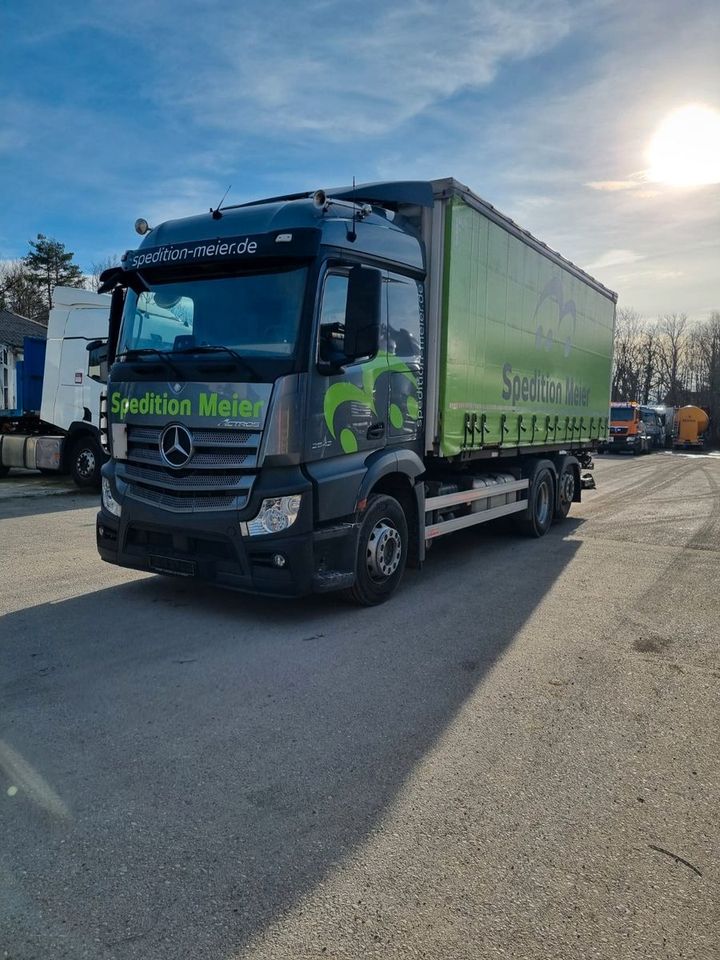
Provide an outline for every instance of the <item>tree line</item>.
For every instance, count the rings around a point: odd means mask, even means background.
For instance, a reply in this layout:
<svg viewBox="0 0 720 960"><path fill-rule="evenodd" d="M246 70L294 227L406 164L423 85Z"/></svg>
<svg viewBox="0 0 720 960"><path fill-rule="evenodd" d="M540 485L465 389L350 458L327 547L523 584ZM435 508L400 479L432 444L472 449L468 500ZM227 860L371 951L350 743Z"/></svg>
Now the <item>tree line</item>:
<svg viewBox="0 0 720 960"><path fill-rule="evenodd" d="M117 262L113 257L102 263L93 264L91 275L86 275L74 260L74 253L66 250L64 243L39 233L34 241L29 241L29 251L23 258L0 263L0 309L5 309L22 316L47 324L49 312L52 307L52 291L58 285L96 290L101 271Z"/></svg>
<svg viewBox="0 0 720 960"><path fill-rule="evenodd" d="M635 400L645 403L678 406L693 404L710 410L711 433L715 443L720 442L720 311L713 311L705 321L691 322L685 313L666 314L653 321L644 320L633 308L623 308L617 312L612 383L612 399L619 401Z"/></svg>

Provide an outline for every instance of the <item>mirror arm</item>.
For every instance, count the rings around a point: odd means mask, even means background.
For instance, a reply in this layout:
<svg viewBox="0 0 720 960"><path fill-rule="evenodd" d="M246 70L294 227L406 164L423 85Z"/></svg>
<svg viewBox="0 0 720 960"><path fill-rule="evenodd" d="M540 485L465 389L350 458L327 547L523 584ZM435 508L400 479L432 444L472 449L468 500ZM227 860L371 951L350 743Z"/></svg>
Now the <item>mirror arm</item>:
<svg viewBox="0 0 720 960"><path fill-rule="evenodd" d="M340 362L336 362L321 360L317 360L317 368L319 373L324 376L331 376L346 372L345 371L345 365L349 362L347 359Z"/></svg>

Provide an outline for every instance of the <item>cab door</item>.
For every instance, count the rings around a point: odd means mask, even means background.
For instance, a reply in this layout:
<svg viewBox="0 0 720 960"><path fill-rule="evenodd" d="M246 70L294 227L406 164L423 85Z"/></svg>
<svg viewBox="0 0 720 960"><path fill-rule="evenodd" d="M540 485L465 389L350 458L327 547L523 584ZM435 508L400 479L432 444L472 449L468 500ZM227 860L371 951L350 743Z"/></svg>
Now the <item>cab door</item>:
<svg viewBox="0 0 720 960"><path fill-rule="evenodd" d="M388 437L393 441L414 441L418 436L423 415L422 402L423 344L424 336L423 285L412 278L389 272L386 276L384 305L386 321L383 325L385 355L388 372Z"/></svg>
<svg viewBox="0 0 720 960"><path fill-rule="evenodd" d="M348 363L343 370L327 375L322 374L322 366L344 355L344 329L349 283L349 268L338 266L329 268L323 279L320 298L316 364L311 376L308 460L326 459L343 455L362 454L383 448L387 441L388 383L386 357L383 351L371 359Z"/></svg>

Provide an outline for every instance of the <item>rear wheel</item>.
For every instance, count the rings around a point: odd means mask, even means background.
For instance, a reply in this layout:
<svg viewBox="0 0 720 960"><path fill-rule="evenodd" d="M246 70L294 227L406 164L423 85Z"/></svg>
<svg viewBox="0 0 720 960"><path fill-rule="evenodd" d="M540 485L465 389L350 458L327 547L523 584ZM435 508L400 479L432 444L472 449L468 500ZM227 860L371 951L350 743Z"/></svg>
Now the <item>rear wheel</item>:
<svg viewBox="0 0 720 960"><path fill-rule="evenodd" d="M390 598L397 588L404 572L408 549L408 531L406 518L403 509L394 498L384 495L376 495L369 498L358 536L358 544L356 562L356 580L354 586L347 591L347 596L356 603L365 606L377 605Z"/></svg>
<svg viewBox="0 0 720 960"><path fill-rule="evenodd" d="M555 504L554 514L554 518L558 520L564 520L567 516L570 510L574 498L576 486L576 474L571 464L566 463L562 466L558 480L558 493Z"/></svg>
<svg viewBox="0 0 720 960"><path fill-rule="evenodd" d="M92 436L88 434L76 440L72 447L69 462L71 476L77 485L84 488L100 486L100 470L103 460L102 452L98 441Z"/></svg>
<svg viewBox="0 0 720 960"><path fill-rule="evenodd" d="M550 528L553 519L554 507L554 484L553 473L549 467L542 466L537 468L531 480L528 496L528 508L522 513L517 515L516 526L523 533L529 536L538 538L544 536Z"/></svg>

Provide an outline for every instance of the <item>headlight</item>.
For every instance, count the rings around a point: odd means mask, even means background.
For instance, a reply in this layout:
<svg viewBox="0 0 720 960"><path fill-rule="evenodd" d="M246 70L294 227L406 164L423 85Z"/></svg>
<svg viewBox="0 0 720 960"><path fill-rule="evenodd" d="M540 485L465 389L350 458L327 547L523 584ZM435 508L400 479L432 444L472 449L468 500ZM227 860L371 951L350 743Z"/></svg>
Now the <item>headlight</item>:
<svg viewBox="0 0 720 960"><path fill-rule="evenodd" d="M102 476L102 502L104 507L108 512L117 517L120 517L121 513L121 506L114 498L109 480Z"/></svg>
<svg viewBox="0 0 720 960"><path fill-rule="evenodd" d="M247 523L247 529L250 536L255 536L281 532L290 527L295 521L298 515L302 500L302 495L293 495L286 497L264 499L256 517Z"/></svg>

